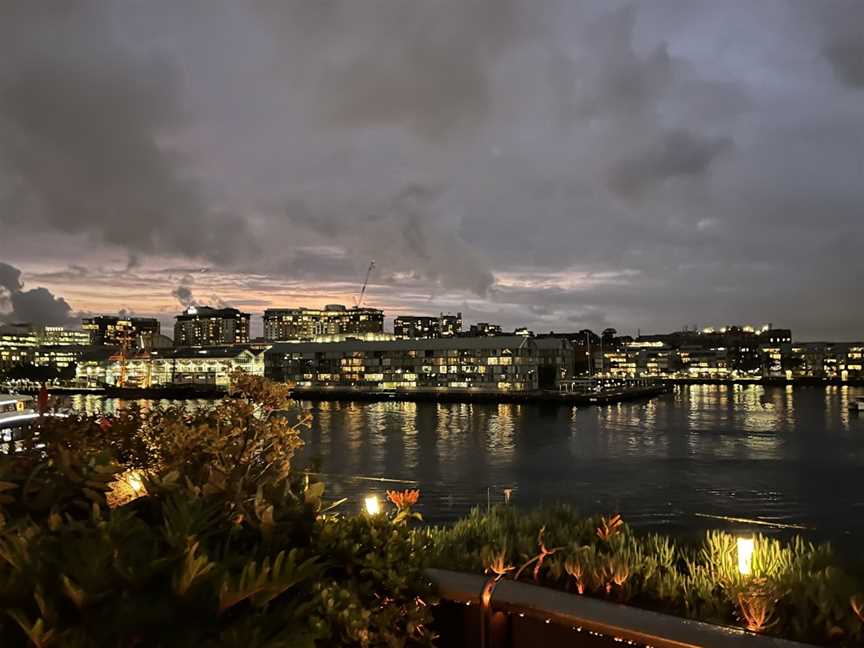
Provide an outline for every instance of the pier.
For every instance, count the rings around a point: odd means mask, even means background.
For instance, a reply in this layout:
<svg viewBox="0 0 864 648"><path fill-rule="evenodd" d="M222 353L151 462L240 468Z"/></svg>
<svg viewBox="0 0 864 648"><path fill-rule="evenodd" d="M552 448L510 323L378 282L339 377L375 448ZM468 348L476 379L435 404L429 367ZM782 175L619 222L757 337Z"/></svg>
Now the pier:
<svg viewBox="0 0 864 648"><path fill-rule="evenodd" d="M664 381L644 380L609 380L585 379L561 384L557 390L542 390L516 391L452 388L378 389L365 386L347 387L305 387L292 389L292 397L298 400L321 401L364 401L501 403L555 403L572 406L600 405L655 397L670 392L672 387Z"/></svg>

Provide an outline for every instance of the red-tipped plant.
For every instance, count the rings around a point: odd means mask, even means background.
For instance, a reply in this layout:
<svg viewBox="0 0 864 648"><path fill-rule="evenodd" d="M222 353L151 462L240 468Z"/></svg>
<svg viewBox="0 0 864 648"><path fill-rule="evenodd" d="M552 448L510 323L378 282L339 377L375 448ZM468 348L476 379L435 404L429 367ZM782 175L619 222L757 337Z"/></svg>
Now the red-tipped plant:
<svg viewBox="0 0 864 648"><path fill-rule="evenodd" d="M395 524L404 524L410 519L415 519L422 522L422 517L420 513L412 511L411 507L419 501L420 493L419 489L410 489L402 491L386 491L388 500L393 503L397 510L393 520Z"/></svg>
<svg viewBox="0 0 864 648"><path fill-rule="evenodd" d="M601 517L601 525L596 530L597 536L602 540L608 542L620 531L623 524L623 520L620 514L616 514L608 518L606 517Z"/></svg>

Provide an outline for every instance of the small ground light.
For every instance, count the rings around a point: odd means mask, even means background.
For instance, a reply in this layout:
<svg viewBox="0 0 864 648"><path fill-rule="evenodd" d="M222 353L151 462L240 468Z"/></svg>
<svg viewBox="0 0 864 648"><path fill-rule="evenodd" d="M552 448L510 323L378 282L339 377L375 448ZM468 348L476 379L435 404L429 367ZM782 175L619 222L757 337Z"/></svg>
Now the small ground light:
<svg viewBox="0 0 864 648"><path fill-rule="evenodd" d="M380 503L378 497L374 495L372 495L365 498L365 506L366 512L370 515L376 515L380 513Z"/></svg>
<svg viewBox="0 0 864 648"><path fill-rule="evenodd" d="M143 487L143 483L140 474L136 471L134 471L129 473L126 480L128 485L132 490L136 496L141 494Z"/></svg>
<svg viewBox="0 0 864 648"><path fill-rule="evenodd" d="M754 549L754 539L752 538L738 537L737 542L738 572L742 575L750 575L752 572L752 557Z"/></svg>

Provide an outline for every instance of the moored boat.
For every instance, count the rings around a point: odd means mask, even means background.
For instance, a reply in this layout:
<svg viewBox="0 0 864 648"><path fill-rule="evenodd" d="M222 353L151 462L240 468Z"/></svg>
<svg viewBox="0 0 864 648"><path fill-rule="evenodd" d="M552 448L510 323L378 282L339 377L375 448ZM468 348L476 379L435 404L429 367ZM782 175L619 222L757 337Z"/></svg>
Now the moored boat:
<svg viewBox="0 0 864 648"><path fill-rule="evenodd" d="M29 395L0 393L0 452L10 452L10 444L15 444L28 435L31 429L38 421L40 416L63 417L69 416L67 412L55 410L39 412L38 402L36 398Z"/></svg>

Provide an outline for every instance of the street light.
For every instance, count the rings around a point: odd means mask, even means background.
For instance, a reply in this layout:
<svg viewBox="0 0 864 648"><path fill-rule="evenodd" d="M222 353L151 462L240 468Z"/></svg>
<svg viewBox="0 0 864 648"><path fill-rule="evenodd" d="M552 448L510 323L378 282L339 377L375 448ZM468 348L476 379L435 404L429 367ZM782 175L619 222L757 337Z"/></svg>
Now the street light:
<svg viewBox="0 0 864 648"><path fill-rule="evenodd" d="M741 575L750 575L752 572L752 559L754 548L754 540L751 536L750 538L738 537L737 542L738 570Z"/></svg>

